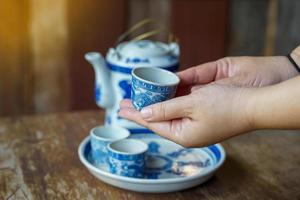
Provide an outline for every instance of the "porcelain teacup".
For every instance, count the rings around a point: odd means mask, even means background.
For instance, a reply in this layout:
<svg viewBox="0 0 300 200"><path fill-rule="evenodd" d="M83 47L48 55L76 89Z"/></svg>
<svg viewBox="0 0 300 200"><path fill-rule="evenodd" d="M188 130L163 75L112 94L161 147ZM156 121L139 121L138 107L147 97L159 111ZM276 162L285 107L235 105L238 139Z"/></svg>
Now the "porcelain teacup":
<svg viewBox="0 0 300 200"><path fill-rule="evenodd" d="M180 81L179 77L175 73L159 68L139 67L132 70L132 88L131 97L133 105L137 110L141 110L142 108L152 104L164 101L173 98L175 95L177 87Z"/></svg>
<svg viewBox="0 0 300 200"><path fill-rule="evenodd" d="M114 142L110 143L108 146L108 158L110 170L111 173L116 174L123 176L139 178L143 178L146 159L146 153L148 149L148 145L145 143L139 140L133 139L123 139L125 140L121 140Z"/></svg>
<svg viewBox="0 0 300 200"><path fill-rule="evenodd" d="M107 155L108 151L107 149L107 145L112 142L127 138L130 134L128 130L124 128L117 126L97 126L90 130L91 144L91 155L93 160L96 165L107 163Z"/></svg>

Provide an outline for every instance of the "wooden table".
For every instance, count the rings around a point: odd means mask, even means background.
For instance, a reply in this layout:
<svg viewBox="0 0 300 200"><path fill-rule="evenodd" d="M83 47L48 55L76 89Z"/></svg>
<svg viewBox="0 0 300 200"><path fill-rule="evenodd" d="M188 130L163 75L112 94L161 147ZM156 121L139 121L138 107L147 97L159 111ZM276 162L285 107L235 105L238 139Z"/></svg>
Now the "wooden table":
<svg viewBox="0 0 300 200"><path fill-rule="evenodd" d="M19 117L15 118L0 118L0 199L115 199L177 199L226 199L230 200L239 199L300 199L300 131L261 131L234 138L224 143L228 156L224 165L211 180L200 186L180 192L165 194L144 194L127 191L110 186L99 181L90 174L80 162L77 155L77 149L79 144L93 126L101 123L103 119L103 113L100 111L54 114Z"/></svg>

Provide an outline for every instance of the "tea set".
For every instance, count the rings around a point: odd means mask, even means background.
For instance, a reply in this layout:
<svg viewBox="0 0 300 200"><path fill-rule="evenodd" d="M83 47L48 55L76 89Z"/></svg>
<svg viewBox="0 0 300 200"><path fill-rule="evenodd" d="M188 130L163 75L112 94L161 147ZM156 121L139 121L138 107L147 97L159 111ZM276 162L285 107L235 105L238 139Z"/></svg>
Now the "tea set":
<svg viewBox="0 0 300 200"><path fill-rule="evenodd" d="M149 130L135 123L119 117L118 115L119 107L119 102L123 99L131 97L131 74L132 70L138 67L159 68L174 72L178 70L179 66L179 47L177 43L166 44L162 42L147 40L132 41L123 42L114 48L110 48L108 52L105 60L101 54L97 52L90 52L85 55L86 60L92 65L95 72L95 100L98 106L106 110L104 125L117 125L126 128L132 133L146 132L151 133Z"/></svg>
<svg viewBox="0 0 300 200"><path fill-rule="evenodd" d="M157 193L178 191L192 187L207 181L225 161L225 151L219 143L203 148L185 148L154 133L146 128L118 116L119 103L122 99L130 98L135 109L140 110L147 106L170 99L174 97L180 80L174 72L179 68L179 46L176 42L166 43L142 39L123 42L114 48L110 48L105 59L97 52L90 52L85 55L86 60L93 66L95 73L95 99L98 106L106 109L104 126L95 126L90 133L79 145L78 154L81 161L84 165L95 177L104 182L117 187L133 191Z"/></svg>

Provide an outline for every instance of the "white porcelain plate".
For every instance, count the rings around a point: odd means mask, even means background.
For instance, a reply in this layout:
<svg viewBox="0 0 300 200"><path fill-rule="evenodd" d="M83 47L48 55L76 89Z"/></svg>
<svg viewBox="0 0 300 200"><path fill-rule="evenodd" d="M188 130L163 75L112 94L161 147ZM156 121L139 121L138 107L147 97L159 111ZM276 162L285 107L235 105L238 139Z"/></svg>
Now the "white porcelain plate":
<svg viewBox="0 0 300 200"><path fill-rule="evenodd" d="M109 171L107 164L96 166L90 157L90 138L86 137L79 146L78 153L81 161L94 176L104 182L117 187L129 190L140 192L158 193L178 191L192 187L207 181L223 163L225 159L225 152L222 146L218 144L203 148L192 148L186 149L177 144L153 134L135 134L129 137L139 139L149 144L146 173L144 178L133 178L112 174Z"/></svg>

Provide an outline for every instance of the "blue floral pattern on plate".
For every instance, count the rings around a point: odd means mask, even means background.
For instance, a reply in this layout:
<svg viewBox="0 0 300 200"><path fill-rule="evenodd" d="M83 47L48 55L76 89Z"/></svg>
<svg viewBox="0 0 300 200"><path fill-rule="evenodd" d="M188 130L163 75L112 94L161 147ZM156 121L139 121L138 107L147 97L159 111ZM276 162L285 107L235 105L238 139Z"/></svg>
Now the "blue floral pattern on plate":
<svg viewBox="0 0 300 200"><path fill-rule="evenodd" d="M190 149L185 149L178 145L170 141L153 134L137 134L129 137L136 139L139 139L147 143L149 147L147 154L145 171L143 179L158 179L171 178L191 176L201 172L201 171L206 169L217 163L217 157L213 155L205 149L200 148ZM98 164L94 162L91 156L89 155L87 160L100 169L105 171L109 171L108 163L102 163ZM128 169L129 173L134 173L134 166L128 163ZM142 177L141 173L138 177ZM117 165L121 163L115 163ZM136 174L132 175L136 177Z"/></svg>
<svg viewBox="0 0 300 200"><path fill-rule="evenodd" d="M131 191L156 193L169 192L173 192L191 188L203 183L212 177L224 162L227 154L221 144L217 144L202 148L198 148L194 149L190 152L185 151L181 151L183 148L172 142L153 134L148 134L143 132L139 132L130 136L130 137L141 140L149 144L149 148L148 157L146 165L146 177L142 178L137 178L127 177L110 173L109 169L107 164L95 165L90 157L91 149L89 136L84 139L79 146L78 151L79 158L82 163L90 172L96 178L106 183L116 187ZM175 155L176 158L171 157L168 155Z"/></svg>

